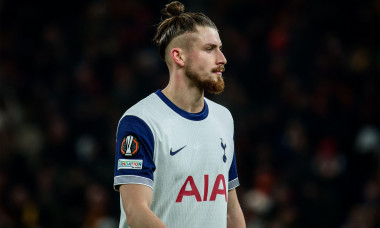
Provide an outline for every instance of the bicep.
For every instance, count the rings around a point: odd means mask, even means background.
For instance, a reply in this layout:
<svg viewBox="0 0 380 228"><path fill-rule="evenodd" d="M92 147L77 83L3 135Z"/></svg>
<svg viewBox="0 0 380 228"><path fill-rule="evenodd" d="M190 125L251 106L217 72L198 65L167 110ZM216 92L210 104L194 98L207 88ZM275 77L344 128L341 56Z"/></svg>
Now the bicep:
<svg viewBox="0 0 380 228"><path fill-rule="evenodd" d="M129 214L128 212L134 209L131 208L138 206L148 207L149 208L152 201L152 189L149 187L144 185L138 184L125 184L120 186L119 190L121 195L123 207L127 214Z"/></svg>
<svg viewBox="0 0 380 228"><path fill-rule="evenodd" d="M127 221L130 227L158 228L162 228L166 227L163 223L150 209L150 205L152 201L152 189L147 186L139 184L125 184L120 186L120 192L122 200L122 204L127 218Z"/></svg>
<svg viewBox="0 0 380 228"><path fill-rule="evenodd" d="M236 192L236 189L235 188L228 191L228 198L227 211L230 212L236 205L236 204L240 206L238 200Z"/></svg>
<svg viewBox="0 0 380 228"><path fill-rule="evenodd" d="M228 196L227 215L227 227L241 228L245 228L246 226L244 216L239 203L235 188L233 189L228 192Z"/></svg>
<svg viewBox="0 0 380 228"><path fill-rule="evenodd" d="M120 186L119 190L121 195L123 209L126 215L128 224L131 226L133 225L140 226L144 222L143 220L149 216L146 216L153 213L150 210L150 206L152 199L152 189L144 185L138 184L125 184Z"/></svg>

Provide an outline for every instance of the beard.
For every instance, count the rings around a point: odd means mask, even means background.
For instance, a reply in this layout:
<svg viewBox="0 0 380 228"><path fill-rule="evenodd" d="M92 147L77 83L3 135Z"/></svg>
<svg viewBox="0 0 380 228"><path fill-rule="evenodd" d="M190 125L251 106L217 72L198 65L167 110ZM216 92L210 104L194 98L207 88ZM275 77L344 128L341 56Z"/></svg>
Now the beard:
<svg viewBox="0 0 380 228"><path fill-rule="evenodd" d="M208 75L204 75L204 77L201 75L197 73L188 66L185 70L186 76L191 80L200 88L212 94L219 94L224 91L225 84L222 76L217 76L216 81L214 78L210 78ZM224 71L224 67L223 65L219 67L212 70L212 72L216 72L222 70Z"/></svg>

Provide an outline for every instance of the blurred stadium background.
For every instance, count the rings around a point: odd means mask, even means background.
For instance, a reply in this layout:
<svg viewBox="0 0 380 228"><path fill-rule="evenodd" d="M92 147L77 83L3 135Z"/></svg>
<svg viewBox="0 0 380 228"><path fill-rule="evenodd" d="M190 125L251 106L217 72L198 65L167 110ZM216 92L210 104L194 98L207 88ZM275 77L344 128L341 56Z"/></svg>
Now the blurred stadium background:
<svg viewBox="0 0 380 228"><path fill-rule="evenodd" d="M188 10L205 12L218 26L228 62L225 75L227 89L222 95L208 97L230 108L235 120L235 135L238 170L241 183L238 192L249 228L331 228L380 228L380 0L316 0L312 1L304 0L189 0L183 2ZM166 85L168 78L167 69L151 41L160 18L160 10L168 1L128 0L58 1L20 1L0 0L0 228L25 227L85 227L109 228L117 226L119 213L119 197L112 187L116 128L119 119L126 109L140 99Z"/></svg>

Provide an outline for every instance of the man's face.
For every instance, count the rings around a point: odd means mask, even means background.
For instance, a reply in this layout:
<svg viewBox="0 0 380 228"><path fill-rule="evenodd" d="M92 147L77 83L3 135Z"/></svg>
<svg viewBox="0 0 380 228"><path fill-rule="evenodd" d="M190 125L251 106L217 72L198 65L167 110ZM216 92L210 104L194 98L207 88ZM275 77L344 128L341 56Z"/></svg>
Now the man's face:
<svg viewBox="0 0 380 228"><path fill-rule="evenodd" d="M187 52L187 56L185 64L185 72L188 78L194 82L196 86L205 90L213 94L217 94L221 93L224 89L224 81L222 77L222 72L224 72L224 66L227 62L221 50L222 44L218 32L214 28L208 27L203 27L197 26L198 32L194 34L195 38L192 44Z"/></svg>

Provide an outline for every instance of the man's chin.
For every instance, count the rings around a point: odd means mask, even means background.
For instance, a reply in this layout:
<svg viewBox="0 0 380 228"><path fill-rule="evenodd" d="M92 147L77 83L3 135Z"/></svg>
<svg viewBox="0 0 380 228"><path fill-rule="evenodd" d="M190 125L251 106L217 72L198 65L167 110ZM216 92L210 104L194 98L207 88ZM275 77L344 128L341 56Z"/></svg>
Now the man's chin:
<svg viewBox="0 0 380 228"><path fill-rule="evenodd" d="M186 74L189 79L190 79L201 88L209 93L214 94L219 94L224 91L224 81L223 76L215 73L211 75L208 75L207 79L202 79L202 77L197 74L193 73L193 71L187 70L186 69Z"/></svg>
<svg viewBox="0 0 380 228"><path fill-rule="evenodd" d="M223 92L225 86L223 78L221 76L217 78L216 81L210 81L212 80L206 81L205 80L202 84L202 87L208 92L212 94L219 94Z"/></svg>
<svg viewBox="0 0 380 228"><path fill-rule="evenodd" d="M212 94L217 95L221 94L224 90L224 89L220 90L215 90L209 91L211 90L205 90L209 93Z"/></svg>

